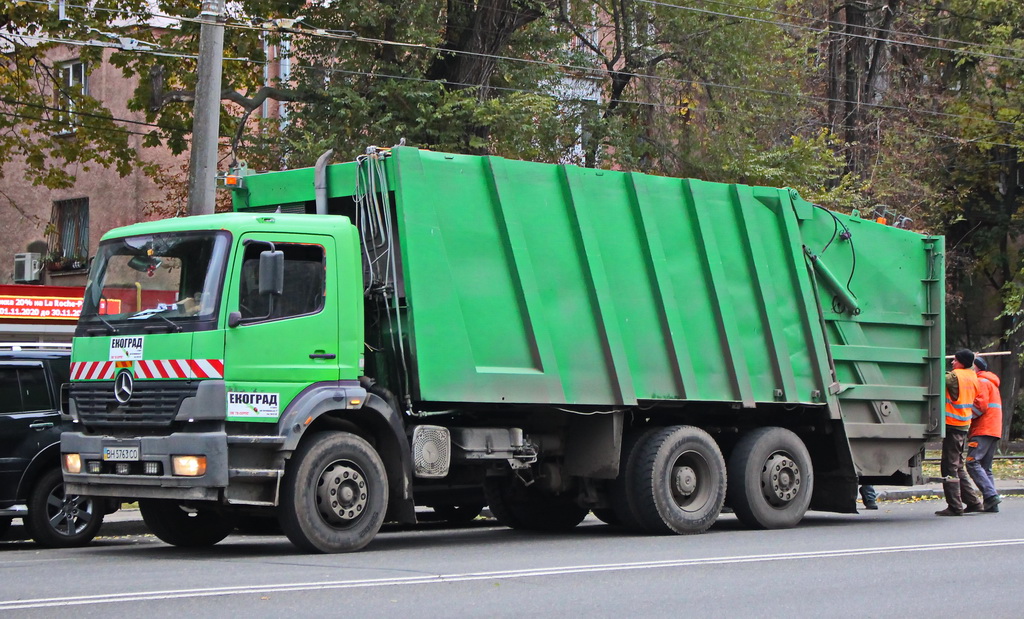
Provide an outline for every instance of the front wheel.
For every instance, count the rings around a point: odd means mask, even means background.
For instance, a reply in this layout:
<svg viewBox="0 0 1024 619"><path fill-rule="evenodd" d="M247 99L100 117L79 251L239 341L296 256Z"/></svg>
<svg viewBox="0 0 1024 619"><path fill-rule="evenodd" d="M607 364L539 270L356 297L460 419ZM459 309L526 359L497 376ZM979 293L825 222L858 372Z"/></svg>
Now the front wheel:
<svg viewBox="0 0 1024 619"><path fill-rule="evenodd" d="M809 452L798 436L789 430L777 426L752 430L737 443L729 460L729 478L728 499L738 519L751 528L764 529L792 528L802 519L808 508L813 490L813 471Z"/></svg>
<svg viewBox="0 0 1024 619"><path fill-rule="evenodd" d="M388 485L385 467L375 449L361 437L345 432L334 432L313 435L297 450L285 474L279 516L281 526L287 536L297 547L310 552L335 553L359 550L372 540L384 522L388 500Z"/></svg>
<svg viewBox="0 0 1024 619"><path fill-rule="evenodd" d="M139 508L144 522L154 535L166 543L181 547L198 547L211 546L221 541L229 535L235 526L233 520L211 507L188 507L173 500L159 499L139 499Z"/></svg>
<svg viewBox="0 0 1024 619"><path fill-rule="evenodd" d="M27 504L28 512L23 521L32 539L42 546L54 548L65 548L82 546L90 542L97 535L103 520L103 514L97 501L93 498L65 493L61 469L51 469L42 475L33 487Z"/></svg>

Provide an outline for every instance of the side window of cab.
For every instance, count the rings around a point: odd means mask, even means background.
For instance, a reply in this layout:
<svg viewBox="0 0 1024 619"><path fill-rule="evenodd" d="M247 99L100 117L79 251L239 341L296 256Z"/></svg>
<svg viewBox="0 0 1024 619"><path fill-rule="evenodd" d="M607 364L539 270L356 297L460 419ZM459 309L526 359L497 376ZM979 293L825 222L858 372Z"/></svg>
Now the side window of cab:
<svg viewBox="0 0 1024 619"><path fill-rule="evenodd" d="M284 254L284 284L282 296L274 298L259 293L259 272L260 254L268 249L267 244L255 243L247 246L244 252L240 278L239 309L243 321L252 322L275 320L316 313L323 309L325 290L325 251L323 246L317 244L275 243L275 248Z"/></svg>

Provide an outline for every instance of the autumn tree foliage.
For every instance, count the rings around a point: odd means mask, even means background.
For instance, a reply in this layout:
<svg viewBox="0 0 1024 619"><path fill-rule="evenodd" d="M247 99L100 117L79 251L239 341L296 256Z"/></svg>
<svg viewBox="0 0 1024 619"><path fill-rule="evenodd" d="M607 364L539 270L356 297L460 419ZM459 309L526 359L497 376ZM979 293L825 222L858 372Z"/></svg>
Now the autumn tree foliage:
<svg viewBox="0 0 1024 619"><path fill-rule="evenodd" d="M329 148L342 160L358 155L370 144L389 146L400 141L427 148L796 188L806 197L831 208L885 216L895 224L947 236L950 346L1020 351L1024 273L1021 257L1024 42L1024 4L999 0L749 0L453 0L338 2L331 0L242 0L230 3L226 18L222 126L224 165L243 160L258 171L310 165ZM123 131L144 132L146 145L164 145L179 153L188 148L199 33L197 1L5 2L0 13L0 161L22 156L31 166L27 182L61 187L73 182L71 160L126 170L140 164ZM74 43L91 63L110 62L137 80L137 90L124 94L130 109L144 115L146 125L127 126L87 94L66 93L74 105L75 140L54 140L51 127L70 118L54 104L55 67L46 60L47 49ZM1015 355L996 367L1007 377L1007 413L1013 412L1021 371ZM285 57L287 74L268 69L268 57ZM176 170L161 176L173 187ZM263 115L268 104L283 113Z"/></svg>

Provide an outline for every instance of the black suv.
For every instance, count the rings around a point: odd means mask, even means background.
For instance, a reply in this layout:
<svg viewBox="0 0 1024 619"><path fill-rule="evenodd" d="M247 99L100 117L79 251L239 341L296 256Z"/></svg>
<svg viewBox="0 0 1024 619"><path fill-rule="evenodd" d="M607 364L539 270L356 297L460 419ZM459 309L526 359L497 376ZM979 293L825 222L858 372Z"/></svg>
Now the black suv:
<svg viewBox="0 0 1024 619"><path fill-rule="evenodd" d="M60 411L61 385L69 380L70 346L39 344L0 344L0 539L4 536L14 517L20 517L32 538L41 545L51 547L71 547L87 544L98 533L105 511L100 502L87 497L65 494L60 462L60 439L62 424Z"/></svg>

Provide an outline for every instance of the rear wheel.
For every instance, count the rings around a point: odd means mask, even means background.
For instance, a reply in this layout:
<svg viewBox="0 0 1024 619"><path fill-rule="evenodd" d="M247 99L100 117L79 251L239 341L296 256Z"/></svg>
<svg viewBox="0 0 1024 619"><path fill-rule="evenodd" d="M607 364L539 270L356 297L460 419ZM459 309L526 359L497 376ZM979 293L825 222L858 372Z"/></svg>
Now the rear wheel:
<svg viewBox="0 0 1024 619"><path fill-rule="evenodd" d="M662 429L646 436L637 446L637 460L627 480L627 488L641 526L648 532L663 534L691 534L704 532L716 521L722 509L726 494L726 465L718 445L711 436L699 428L688 426L676 426Z"/></svg>
<svg viewBox="0 0 1024 619"><path fill-rule="evenodd" d="M297 547L310 552L334 553L360 550L372 540L384 522L388 499L388 484L384 465L373 447L360 437L346 432L331 432L312 436L296 452L285 475L279 516L282 528L287 536Z"/></svg>
<svg viewBox="0 0 1024 619"><path fill-rule="evenodd" d="M538 531L566 531L575 528L586 516L589 510L579 506L568 497L548 495L531 486L526 486L515 477L487 477L484 486L485 496L489 506L496 519L502 524L511 528Z"/></svg>
<svg viewBox="0 0 1024 619"><path fill-rule="evenodd" d="M97 500L87 497L65 493L61 469L51 469L40 477L31 491L27 506L29 511L23 520L32 539L42 546L57 548L82 546L90 542L97 535L103 520L103 513Z"/></svg>
<svg viewBox="0 0 1024 619"><path fill-rule="evenodd" d="M211 546L221 541L231 533L234 527L234 521L212 507L189 507L174 500L160 499L139 499L139 508L144 522L154 535L166 543L181 547L200 547Z"/></svg>
<svg viewBox="0 0 1024 619"><path fill-rule="evenodd" d="M749 527L761 529L791 528L800 522L808 508L813 490L813 470L808 450L797 435L783 427L758 428L742 438L735 447L729 461L729 501L738 519Z"/></svg>
<svg viewBox="0 0 1024 619"><path fill-rule="evenodd" d="M631 496L627 489L637 462L638 448L648 437L661 428L647 428L645 429L636 429L626 434L623 439L618 476L611 484L610 496L612 504L612 509L619 524L635 531L641 531L642 527Z"/></svg>

